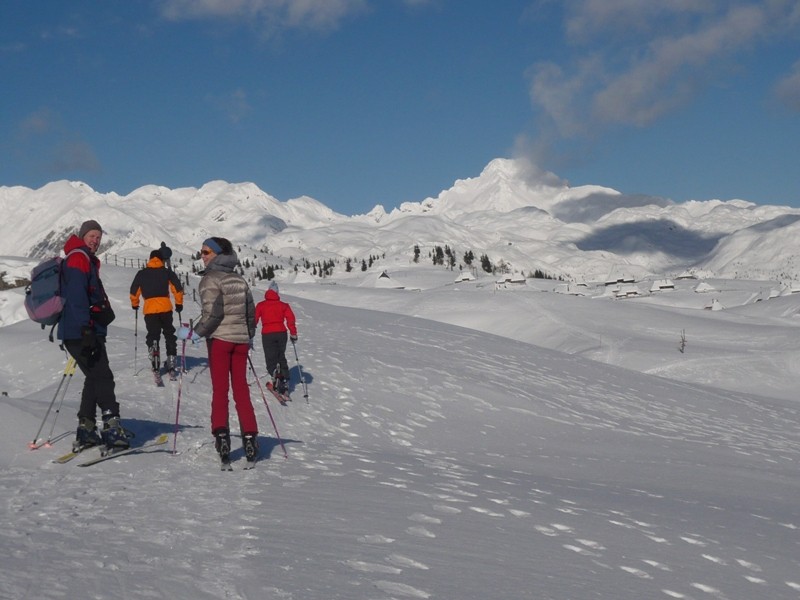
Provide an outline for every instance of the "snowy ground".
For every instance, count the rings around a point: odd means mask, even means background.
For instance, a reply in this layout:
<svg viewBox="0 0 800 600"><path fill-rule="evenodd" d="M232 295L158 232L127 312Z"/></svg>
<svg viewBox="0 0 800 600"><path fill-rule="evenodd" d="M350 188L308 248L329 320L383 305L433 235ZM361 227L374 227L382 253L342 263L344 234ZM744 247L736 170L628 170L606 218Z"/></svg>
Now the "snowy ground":
<svg viewBox="0 0 800 600"><path fill-rule="evenodd" d="M83 468L50 462L69 448L82 376L72 381L55 427L53 448L27 449L61 380L65 358L33 323L18 320L19 290L0 294L0 393L0 482L0 598L27 598L380 600L418 598L462 599L800 599L800 406L795 398L800 350L796 296L785 297L715 312L705 310L690 290L637 301L569 297L535 289L495 290L493 285L414 283L421 291L373 289L349 281L334 285L283 285L281 291L297 312L300 334L297 349L309 390L305 400L293 352L293 402L284 408L270 399L270 408L290 457L285 459L257 387L253 385L264 461L246 473L237 440L233 473L219 472L209 430L210 386L203 346L189 347L181 394L178 455L171 454L178 384L156 390L144 368L143 326L134 337L134 318L125 298L133 271L105 266L102 273L118 311L108 341L124 420L142 442L163 433L171 434L168 448ZM726 291L730 304L763 286L752 282L751 289ZM688 339L685 353L677 350L682 330ZM184 317L196 316L197 308L188 302ZM258 351L253 362L263 372L263 359Z"/></svg>

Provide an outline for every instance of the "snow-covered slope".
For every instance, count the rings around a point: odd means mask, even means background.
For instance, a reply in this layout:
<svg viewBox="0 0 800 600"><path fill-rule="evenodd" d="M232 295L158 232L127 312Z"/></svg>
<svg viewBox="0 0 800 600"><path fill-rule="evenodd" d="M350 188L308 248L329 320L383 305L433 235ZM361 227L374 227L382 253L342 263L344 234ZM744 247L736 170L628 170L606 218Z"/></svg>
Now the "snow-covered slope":
<svg viewBox="0 0 800 600"><path fill-rule="evenodd" d="M257 409L263 460L254 471L241 471L242 454L235 439L234 473L218 471L209 428L210 384L203 345L187 347L183 381L158 391L144 369L143 341L126 306L127 288L135 270L105 265L101 271L119 316L111 327L109 344L124 421L142 443L163 432L171 436L166 448L85 468L50 462L70 446L82 377L72 379L56 421L47 420L42 437L52 434L53 448L27 450L63 375L64 357L34 324L24 320L0 329L0 418L0 513L6 526L0 534L0 598L170 598L258 600L265 598L328 599L492 598L640 600L644 598L795 599L800 593L799 418L797 400L783 398L797 378L797 302L792 296L719 313L671 306L669 301L694 292L664 296L660 304L571 297L529 289L500 292L480 281L441 286L443 271L430 267L399 272L395 278L421 291L366 288L356 285L281 284L281 291L297 312L300 336L296 356L289 347L294 401L284 408L269 400L269 415L256 385L250 387ZM170 454L180 393L178 455ZM676 350L680 326L688 332L687 352ZM258 342L252 359L260 374L264 369ZM197 305L187 300L184 318L196 316ZM656 365L672 380L643 373ZM289 454L285 460L276 436L278 430ZM17 300L20 289L0 293ZM530 339L572 354L545 349Z"/></svg>

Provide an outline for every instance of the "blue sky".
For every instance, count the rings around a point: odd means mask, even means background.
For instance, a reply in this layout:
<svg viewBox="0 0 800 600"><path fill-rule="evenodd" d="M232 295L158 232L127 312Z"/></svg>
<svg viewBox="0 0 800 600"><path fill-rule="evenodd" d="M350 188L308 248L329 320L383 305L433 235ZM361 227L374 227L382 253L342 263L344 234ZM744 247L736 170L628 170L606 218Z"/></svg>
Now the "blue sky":
<svg viewBox="0 0 800 600"><path fill-rule="evenodd" d="M388 210L406 201L420 201L480 172L492 158L523 156L575 185L599 184L624 192L657 195L678 201L741 198L762 204L800 205L800 4L794 0L741 1L735 0L294 0L36 0L2 0L0 10L0 185L37 187L59 179L83 181L98 191L128 194L139 186L198 187L211 180L249 181L281 200L308 194L342 214L359 214L381 203Z"/></svg>

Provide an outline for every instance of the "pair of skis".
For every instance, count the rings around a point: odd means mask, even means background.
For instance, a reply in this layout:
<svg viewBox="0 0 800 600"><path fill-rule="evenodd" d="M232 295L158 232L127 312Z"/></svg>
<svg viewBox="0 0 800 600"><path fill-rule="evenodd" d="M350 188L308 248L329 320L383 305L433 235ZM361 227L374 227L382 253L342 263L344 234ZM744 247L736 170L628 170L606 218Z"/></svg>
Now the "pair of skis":
<svg viewBox="0 0 800 600"><path fill-rule="evenodd" d="M86 467L126 455L143 453L149 449L158 446L166 444L168 440L168 434L161 434L155 439L142 445L130 447L122 450L108 450L104 447L100 445L101 451L99 455L77 464L80 467ZM72 451L66 454L56 458L53 462L61 464L69 462L90 448L88 448L76 451Z"/></svg>
<svg viewBox="0 0 800 600"><path fill-rule="evenodd" d="M234 471L231 459L229 454L228 456L224 458L220 456L220 465L221 471ZM257 457L255 460L247 460L244 465L242 469L245 470L249 470L253 469L258 461Z"/></svg>
<svg viewBox="0 0 800 600"><path fill-rule="evenodd" d="M289 402L292 400L288 392L280 392L274 388L273 384L271 382L266 384L266 389L272 393L272 394L281 405L286 406L288 401Z"/></svg>
<svg viewBox="0 0 800 600"><path fill-rule="evenodd" d="M168 434L164 433L159 435L156 439L139 446L132 447L122 450L114 450L106 451L103 449L99 455L77 464L80 467L88 467L99 463L126 455L146 453L152 448L166 444L169 438ZM79 456L84 450L70 452L54 459L54 463L64 464ZM232 462L229 455L224 459L221 458L221 471L233 471ZM246 461L243 470L252 470L255 466L258 459L251 461Z"/></svg>
<svg viewBox="0 0 800 600"><path fill-rule="evenodd" d="M221 460L221 471L234 471L230 457L226 460ZM257 460L255 461L247 461L244 466L242 470L252 470L256 466Z"/></svg>
<svg viewBox="0 0 800 600"><path fill-rule="evenodd" d="M222 471L234 471L232 464L229 445L225 446L226 452L223 454L219 453L220 463L220 467ZM255 450L256 454L250 460L248 457L242 470L249 470L254 468L257 461L258 461L257 446ZM247 456L247 451L244 452Z"/></svg>
<svg viewBox="0 0 800 600"><path fill-rule="evenodd" d="M154 382L157 387L164 387L164 382L162 374L160 369L153 369L152 371L154 378ZM167 373L169 377L169 380L174 382L178 380L178 366L168 370Z"/></svg>

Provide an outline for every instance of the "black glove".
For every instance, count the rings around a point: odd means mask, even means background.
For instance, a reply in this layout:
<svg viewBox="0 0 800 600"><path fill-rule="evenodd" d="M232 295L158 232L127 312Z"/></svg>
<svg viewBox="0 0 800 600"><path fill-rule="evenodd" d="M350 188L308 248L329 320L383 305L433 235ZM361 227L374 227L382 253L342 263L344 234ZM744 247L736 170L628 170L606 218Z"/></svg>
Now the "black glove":
<svg viewBox="0 0 800 600"><path fill-rule="evenodd" d="M81 328L81 353L86 356L91 357L96 353L98 348L97 343L97 337L93 328L91 327L85 326Z"/></svg>
<svg viewBox="0 0 800 600"><path fill-rule="evenodd" d="M298 338L295 334L294 336L290 336L290 338L291 342L295 342L299 339Z"/></svg>
<svg viewBox="0 0 800 600"><path fill-rule="evenodd" d="M176 304L175 306L176 312L180 315L183 309L183 305L181 304Z"/></svg>
<svg viewBox="0 0 800 600"><path fill-rule="evenodd" d="M139 308L138 306L133 306L131 307L134 311L138 312Z"/></svg>

